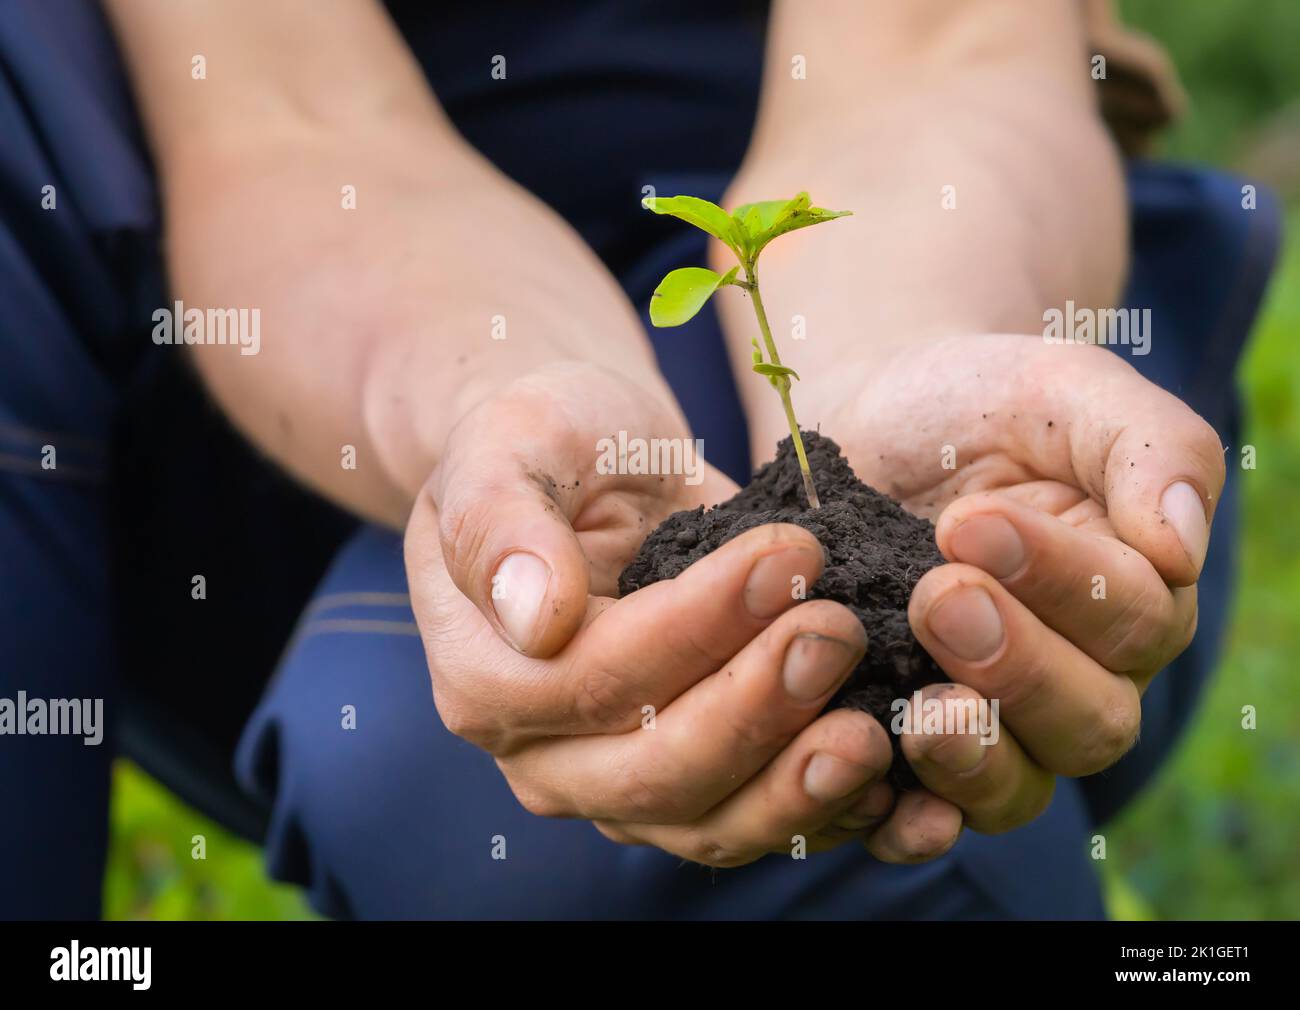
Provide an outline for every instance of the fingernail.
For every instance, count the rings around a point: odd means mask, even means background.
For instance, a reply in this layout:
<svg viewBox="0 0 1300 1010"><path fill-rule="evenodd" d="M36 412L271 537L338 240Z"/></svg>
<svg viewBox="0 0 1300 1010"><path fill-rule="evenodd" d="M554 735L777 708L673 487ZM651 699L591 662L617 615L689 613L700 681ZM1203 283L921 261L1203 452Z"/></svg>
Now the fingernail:
<svg viewBox="0 0 1300 1010"><path fill-rule="evenodd" d="M859 658L858 650L837 639L812 633L801 633L793 638L787 647L782 670L783 683L787 692L798 701L811 701L819 699L836 687L846 677Z"/></svg>
<svg viewBox="0 0 1300 1010"><path fill-rule="evenodd" d="M893 807L895 798L892 786L887 781L878 781L869 787L863 797L836 821L843 826L853 828L863 827L884 817Z"/></svg>
<svg viewBox="0 0 1300 1010"><path fill-rule="evenodd" d="M1208 524L1204 505L1199 494L1192 485L1184 481L1177 481L1165 489L1160 501L1161 511L1176 533L1186 554L1198 573L1204 561L1208 546Z"/></svg>
<svg viewBox="0 0 1300 1010"><path fill-rule="evenodd" d="M810 760L804 775L804 788L808 795L818 801L827 802L844 798L866 783L873 773L871 769L845 760L829 753L817 752Z"/></svg>
<svg viewBox="0 0 1300 1010"><path fill-rule="evenodd" d="M807 549L786 548L764 556L755 563L747 579L742 595L747 610L757 619L766 620L776 616L788 609L796 600L805 598L807 589L805 573L812 567Z"/></svg>
<svg viewBox="0 0 1300 1010"><path fill-rule="evenodd" d="M941 706L943 732L918 735L918 755L920 759L950 773L959 774L972 772L981 764L990 746L983 742L977 712L968 708L970 698L957 695L956 685L949 683L939 683L926 686L922 692L922 703L927 706L936 703ZM960 706L955 711L947 706Z"/></svg>
<svg viewBox="0 0 1300 1010"><path fill-rule="evenodd" d="M924 738L921 747L921 755L924 760L944 770L954 774L964 774L975 770L982 762L989 748L981 743L981 738L978 732L957 732L947 735L936 735Z"/></svg>
<svg viewBox="0 0 1300 1010"><path fill-rule="evenodd" d="M1003 627L999 613L987 591L978 586L968 586L956 590L943 597L929 613L927 623L930 630L943 645L957 656L968 661L978 661L993 655L1001 645L1003 638Z"/></svg>
<svg viewBox="0 0 1300 1010"><path fill-rule="evenodd" d="M509 555L501 562L492 580L491 593L494 610L501 625L510 642L518 651L525 652L532 645L550 578L550 569L540 558L528 552L517 552Z"/></svg>
<svg viewBox="0 0 1300 1010"><path fill-rule="evenodd" d="M977 566L1000 580L1018 573L1025 563L1026 553L1022 539L1013 524L1004 517L996 515L980 515L967 520L957 527L951 538L951 546L956 560Z"/></svg>

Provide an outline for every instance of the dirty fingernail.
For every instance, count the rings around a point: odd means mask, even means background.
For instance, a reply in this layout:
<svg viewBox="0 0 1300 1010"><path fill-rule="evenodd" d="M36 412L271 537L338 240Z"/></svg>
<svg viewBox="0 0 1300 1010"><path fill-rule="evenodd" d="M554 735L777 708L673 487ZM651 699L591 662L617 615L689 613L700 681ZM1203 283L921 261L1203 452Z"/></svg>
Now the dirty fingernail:
<svg viewBox="0 0 1300 1010"><path fill-rule="evenodd" d="M1208 546L1208 524L1202 498L1192 485L1184 481L1179 481L1170 485L1163 493L1160 502L1161 511L1178 536L1184 550L1198 574L1204 561Z"/></svg>
<svg viewBox="0 0 1300 1010"><path fill-rule="evenodd" d="M812 701L820 698L840 684L856 664L859 657L858 650L837 639L813 633L801 633L793 638L787 647L782 670L783 683L787 692L798 701Z"/></svg>
<svg viewBox="0 0 1300 1010"><path fill-rule="evenodd" d="M500 563L492 579L491 596L494 610L509 641L518 651L525 652L533 644L551 573L549 568L538 556L525 552L517 552L509 555Z"/></svg>
<svg viewBox="0 0 1300 1010"><path fill-rule="evenodd" d="M959 525L952 535L951 546L957 560L977 566L999 579L1005 579L1017 573L1024 565L1026 554L1022 539L1013 524L1004 517L996 515L983 515L974 517Z"/></svg>
<svg viewBox="0 0 1300 1010"><path fill-rule="evenodd" d="M960 658L969 661L983 660L996 652L1003 640L1003 625L998 611L987 591L978 586L968 586L956 590L943 597L927 616L927 624L930 630L943 645Z"/></svg>
<svg viewBox="0 0 1300 1010"><path fill-rule="evenodd" d="M817 752L811 759L804 773L804 788L808 795L817 801L826 802L842 799L866 783L873 773L871 769L845 760L829 753Z"/></svg>

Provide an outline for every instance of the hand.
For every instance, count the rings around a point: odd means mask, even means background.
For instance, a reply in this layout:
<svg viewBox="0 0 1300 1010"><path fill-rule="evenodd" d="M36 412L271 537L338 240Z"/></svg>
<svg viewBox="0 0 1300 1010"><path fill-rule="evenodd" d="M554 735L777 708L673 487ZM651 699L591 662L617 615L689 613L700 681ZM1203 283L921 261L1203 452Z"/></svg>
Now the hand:
<svg viewBox="0 0 1300 1010"><path fill-rule="evenodd" d="M437 470L418 499L405 536L412 601L425 641L438 711L450 730L492 753L520 802L535 814L590 819L613 841L652 845L714 867L738 865L770 851L790 852L795 835L804 835L810 852L840 843L885 820L895 801L883 777L892 757L887 735L875 719L847 709L817 716L868 647L860 624L845 607L823 600L796 605L790 588L796 575L815 582L824 554L812 535L794 526L774 525L751 530L675 578L615 601L617 576L648 532L673 510L714 503L734 494L734 485L708 466L695 487L676 477L597 474L597 441L623 430L631 437L682 437L681 420L629 382L595 368L548 368L510 385L469 413L453 431ZM885 837L907 839L910 799L886 821Z"/></svg>
<svg viewBox="0 0 1300 1010"><path fill-rule="evenodd" d="M914 590L908 617L918 639L955 683L929 687L926 697L999 700L1002 734L995 746L984 746L975 734L904 736L903 750L925 787L960 810L964 823L981 832L1003 832L1036 817L1050 801L1055 775L1085 776L1111 766L1134 744L1140 727L1140 697L1156 673L1188 646L1196 626L1196 582L1207 550L1210 522L1224 479L1223 449L1215 432L1182 402L1142 378L1120 357L1100 347L1047 345L1038 337L991 335L948 340L900 350L868 376L841 374L836 389L795 390L804 403L838 402L823 418L823 430L839 441L860 477L922 514L937 518L937 543L949 563L926 574ZM945 469L946 446L955 452L956 469Z"/></svg>
<svg viewBox="0 0 1300 1010"><path fill-rule="evenodd" d="M633 308L595 254L567 224L446 131L432 115L351 125L257 124L226 145L196 142L168 175L168 267L176 295L188 305L250 307L261 314L261 342L256 355L216 344L188 348L217 401L257 447L312 487L364 517L401 529L454 424L476 403L505 384L554 361L583 361L644 380L650 393L672 402ZM355 467L339 465L344 446L350 447Z"/></svg>

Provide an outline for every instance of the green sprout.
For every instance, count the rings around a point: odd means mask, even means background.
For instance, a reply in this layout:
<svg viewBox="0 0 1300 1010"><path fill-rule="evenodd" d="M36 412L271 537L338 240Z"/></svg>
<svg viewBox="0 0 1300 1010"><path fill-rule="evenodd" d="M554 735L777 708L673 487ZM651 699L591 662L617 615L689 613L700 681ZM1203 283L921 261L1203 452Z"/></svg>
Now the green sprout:
<svg viewBox="0 0 1300 1010"><path fill-rule="evenodd" d="M645 198L642 205L658 214L666 214L679 218L724 242L739 262L724 275L702 267L681 268L668 273L654 291L650 306L650 320L655 327L678 327L694 317L717 289L730 284L749 292L764 345L753 339L753 371L766 377L781 398L802 473L805 492L811 509L820 507L790 395L791 379L800 379L795 371L781 363L761 298L756 267L760 253L776 236L851 214L811 206L809 195L804 191L792 199L745 204L730 214L710 201L688 196ZM737 277L743 268L744 279Z"/></svg>

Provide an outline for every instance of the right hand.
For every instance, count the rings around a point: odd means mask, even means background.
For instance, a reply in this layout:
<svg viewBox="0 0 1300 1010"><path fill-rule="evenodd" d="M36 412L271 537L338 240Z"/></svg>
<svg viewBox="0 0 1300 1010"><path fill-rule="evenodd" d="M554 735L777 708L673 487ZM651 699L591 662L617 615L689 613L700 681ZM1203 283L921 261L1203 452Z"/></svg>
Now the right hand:
<svg viewBox="0 0 1300 1010"><path fill-rule="evenodd" d="M817 716L859 660L867 645L862 627L847 608L825 600L797 604L790 587L796 575L813 584L823 569L823 551L811 534L791 525L766 525L733 540L677 577L615 600L617 576L650 531L672 511L717 503L735 492L734 484L705 464L702 483L688 486L681 475L641 476L596 473L597 442L604 437L688 437L680 417L626 379L585 365L549 367L510 384L469 412L452 431L439 464L417 500L406 532L406 560L413 605L427 651L437 709L449 729L491 753L523 806L537 815L588 818L613 841L654 846L714 867L741 865L771 851L789 853L798 834L813 852L873 831L870 847L880 857L904 862L936 855L957 835L956 809L922 793L898 802L883 778L892 757L887 734L873 718L848 709Z"/></svg>

